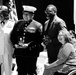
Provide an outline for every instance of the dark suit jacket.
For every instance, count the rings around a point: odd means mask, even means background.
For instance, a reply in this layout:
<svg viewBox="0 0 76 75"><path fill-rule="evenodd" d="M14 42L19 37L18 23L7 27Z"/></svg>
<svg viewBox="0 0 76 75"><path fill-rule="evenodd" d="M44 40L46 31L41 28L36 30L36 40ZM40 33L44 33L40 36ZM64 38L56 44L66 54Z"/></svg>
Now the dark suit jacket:
<svg viewBox="0 0 76 75"><path fill-rule="evenodd" d="M61 46L61 44L58 40L57 38L60 30L65 29L66 29L66 25L64 21L57 16L55 16L54 19L50 24L50 26L48 30L47 34L51 40L51 42L46 46L49 60L50 63L56 60L57 59L57 55L59 50ZM45 28L44 26L45 30L44 31L46 32L47 27L49 23L49 21L48 19L45 23Z"/></svg>

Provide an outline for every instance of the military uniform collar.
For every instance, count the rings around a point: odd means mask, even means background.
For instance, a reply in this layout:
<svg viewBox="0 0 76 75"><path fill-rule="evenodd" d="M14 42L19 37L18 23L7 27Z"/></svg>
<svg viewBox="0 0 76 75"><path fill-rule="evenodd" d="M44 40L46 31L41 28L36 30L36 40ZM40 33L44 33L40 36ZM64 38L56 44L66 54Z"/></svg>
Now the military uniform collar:
<svg viewBox="0 0 76 75"><path fill-rule="evenodd" d="M32 20L28 21L25 21L25 24L28 24L32 22Z"/></svg>

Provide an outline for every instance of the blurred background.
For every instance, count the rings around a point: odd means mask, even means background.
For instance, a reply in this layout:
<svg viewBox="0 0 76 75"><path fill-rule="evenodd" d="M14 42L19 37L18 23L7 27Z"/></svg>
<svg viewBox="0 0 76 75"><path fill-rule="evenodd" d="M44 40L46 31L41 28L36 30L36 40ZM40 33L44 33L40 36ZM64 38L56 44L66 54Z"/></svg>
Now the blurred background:
<svg viewBox="0 0 76 75"><path fill-rule="evenodd" d="M40 22L44 25L45 19L46 21L46 16L44 12L46 8L47 5L49 4L53 4L57 7L58 11L58 13L57 13L59 17L61 17L66 23L69 31L70 30L75 30L75 28L73 20L73 10L74 6L73 8L74 2L74 0L14 0L16 5L17 12L18 16L18 19L22 19L22 12L23 8L22 10L22 5L29 5L37 7L37 11L36 11L34 19ZM7 5L9 1L10 0L1 0L5 6L6 5Z"/></svg>

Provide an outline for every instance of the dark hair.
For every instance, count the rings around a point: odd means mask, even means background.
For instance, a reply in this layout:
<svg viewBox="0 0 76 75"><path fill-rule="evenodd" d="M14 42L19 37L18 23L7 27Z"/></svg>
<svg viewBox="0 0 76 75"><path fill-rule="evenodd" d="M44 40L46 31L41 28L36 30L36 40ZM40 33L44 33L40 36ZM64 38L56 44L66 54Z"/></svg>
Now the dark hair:
<svg viewBox="0 0 76 75"><path fill-rule="evenodd" d="M51 9L50 9L52 6L52 11L54 11L54 13L57 13L57 9L55 5L51 4L49 4L46 9L45 11L46 12L44 13L49 12L49 14Z"/></svg>
<svg viewBox="0 0 76 75"><path fill-rule="evenodd" d="M72 35L74 35L72 36L76 38L76 36L75 31L71 30L69 30L69 33Z"/></svg>
<svg viewBox="0 0 76 75"><path fill-rule="evenodd" d="M9 19L9 11L7 10L5 10L0 13L1 14L2 14L4 18L5 19L7 19L5 20Z"/></svg>

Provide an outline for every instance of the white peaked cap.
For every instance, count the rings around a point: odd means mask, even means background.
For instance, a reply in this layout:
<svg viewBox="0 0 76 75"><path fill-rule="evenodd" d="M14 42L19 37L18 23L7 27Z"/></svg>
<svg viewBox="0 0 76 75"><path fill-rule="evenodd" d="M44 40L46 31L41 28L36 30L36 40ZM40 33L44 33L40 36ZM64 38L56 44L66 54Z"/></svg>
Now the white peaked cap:
<svg viewBox="0 0 76 75"><path fill-rule="evenodd" d="M23 11L32 12L34 13L37 9L36 7L24 5L21 7L23 7Z"/></svg>
<svg viewBox="0 0 76 75"><path fill-rule="evenodd" d="M0 11L3 11L8 9L8 7L3 5L0 6Z"/></svg>

